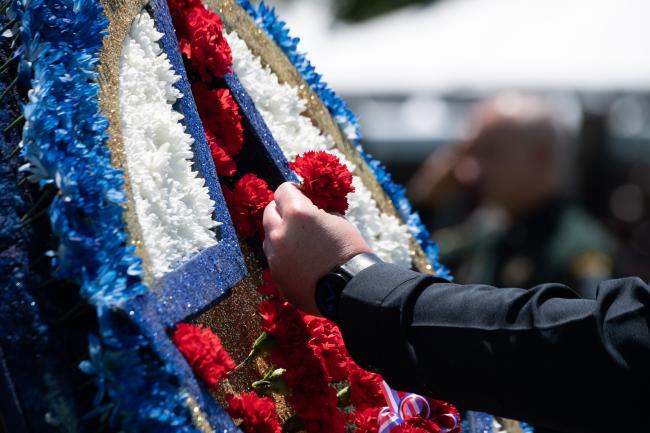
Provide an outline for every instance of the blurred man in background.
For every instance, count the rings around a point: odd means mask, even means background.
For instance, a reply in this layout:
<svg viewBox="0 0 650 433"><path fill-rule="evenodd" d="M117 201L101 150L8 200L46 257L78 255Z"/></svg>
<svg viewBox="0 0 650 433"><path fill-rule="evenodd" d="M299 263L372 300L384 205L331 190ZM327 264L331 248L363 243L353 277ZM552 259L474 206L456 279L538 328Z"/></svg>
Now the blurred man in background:
<svg viewBox="0 0 650 433"><path fill-rule="evenodd" d="M458 194L476 194L477 208L460 224L437 231L433 236L441 247L442 262L451 267L458 281L464 283L480 282L503 287L531 287L546 281L561 282L574 288L584 298L594 298L597 283L611 276L611 240L598 222L562 193L563 178L571 153L564 136L547 105L540 99L517 94L503 94L480 104L476 109L471 123L472 133L467 141L436 151L420 168L409 183L409 193L416 204L432 206L437 211L444 212L445 206Z"/></svg>

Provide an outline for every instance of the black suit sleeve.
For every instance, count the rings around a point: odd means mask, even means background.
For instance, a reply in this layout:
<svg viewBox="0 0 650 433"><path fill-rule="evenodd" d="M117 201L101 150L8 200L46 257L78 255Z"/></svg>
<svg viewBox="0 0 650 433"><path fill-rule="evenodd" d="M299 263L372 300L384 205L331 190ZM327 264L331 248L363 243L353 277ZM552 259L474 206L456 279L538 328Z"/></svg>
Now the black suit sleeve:
<svg viewBox="0 0 650 433"><path fill-rule="evenodd" d="M568 287L558 284L545 284L526 290L514 288L502 289L481 285L458 285L389 264L377 264L363 271L353 278L343 292L338 321L350 354L362 367L381 373L393 388L416 392L452 402L465 409L486 411L496 415L524 420L566 432L649 432L650 338L649 321L650 287L638 278L628 278L603 282L599 285L596 299L581 299Z"/></svg>

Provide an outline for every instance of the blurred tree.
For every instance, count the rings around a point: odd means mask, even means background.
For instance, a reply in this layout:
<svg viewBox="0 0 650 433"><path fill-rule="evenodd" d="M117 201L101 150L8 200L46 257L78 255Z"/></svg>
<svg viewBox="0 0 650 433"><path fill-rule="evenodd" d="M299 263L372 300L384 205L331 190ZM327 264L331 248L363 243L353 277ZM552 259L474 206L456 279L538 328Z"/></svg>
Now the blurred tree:
<svg viewBox="0 0 650 433"><path fill-rule="evenodd" d="M373 18L393 11L408 6L421 4L422 5L433 3L439 0L317 0L328 3L337 19L350 22L358 22ZM267 5L274 6L280 6L284 4L296 3L302 1L307 2L316 0L263 0ZM259 4L261 0L249 0L255 5Z"/></svg>
<svg viewBox="0 0 650 433"><path fill-rule="evenodd" d="M334 0L333 4L336 16L340 19L346 21L361 21L375 17L409 5L431 3L437 0Z"/></svg>

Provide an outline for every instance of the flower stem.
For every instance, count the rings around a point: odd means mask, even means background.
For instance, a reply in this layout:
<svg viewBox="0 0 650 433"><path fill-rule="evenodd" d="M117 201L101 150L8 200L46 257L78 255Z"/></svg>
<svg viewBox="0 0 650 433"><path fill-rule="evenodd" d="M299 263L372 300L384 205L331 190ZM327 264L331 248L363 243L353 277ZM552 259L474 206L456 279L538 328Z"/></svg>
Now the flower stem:
<svg viewBox="0 0 650 433"><path fill-rule="evenodd" d="M24 120L24 116L22 113L20 116L15 119L12 123L5 128L3 132L6 133L14 127L19 123Z"/></svg>
<svg viewBox="0 0 650 433"><path fill-rule="evenodd" d="M5 158L4 157L4 161L7 161L11 159L17 155L21 148L20 144L18 145L16 145L9 155Z"/></svg>
<svg viewBox="0 0 650 433"><path fill-rule="evenodd" d="M239 369L245 365L251 358L250 355L248 356L234 368L235 371Z"/></svg>
<svg viewBox="0 0 650 433"><path fill-rule="evenodd" d="M20 229L32 224L39 219L47 212L49 208L47 207L46 207L28 219L22 222L18 227Z"/></svg>
<svg viewBox="0 0 650 433"><path fill-rule="evenodd" d="M0 7L0 14L3 14L8 7L11 3L12 0L8 0L1 6Z"/></svg>
<svg viewBox="0 0 650 433"><path fill-rule="evenodd" d="M235 367L235 371L254 358L265 355L270 352L275 345L275 339L269 334L263 331L258 337L253 344L253 348L248 355L240 364Z"/></svg>
<svg viewBox="0 0 650 433"><path fill-rule="evenodd" d="M41 205L46 200L51 198L54 194L53 195L54 190L50 189L49 191L44 192L26 213L21 217L21 222L23 222L30 217L30 215L34 213Z"/></svg>
<svg viewBox="0 0 650 433"><path fill-rule="evenodd" d="M257 356L257 354L255 351L251 351L247 357L241 362L236 366L234 370L237 370L242 367L247 363Z"/></svg>
<svg viewBox="0 0 650 433"><path fill-rule="evenodd" d="M11 65L19 59L19 57L12 57L5 61L5 63L0 66L0 74L5 72Z"/></svg>

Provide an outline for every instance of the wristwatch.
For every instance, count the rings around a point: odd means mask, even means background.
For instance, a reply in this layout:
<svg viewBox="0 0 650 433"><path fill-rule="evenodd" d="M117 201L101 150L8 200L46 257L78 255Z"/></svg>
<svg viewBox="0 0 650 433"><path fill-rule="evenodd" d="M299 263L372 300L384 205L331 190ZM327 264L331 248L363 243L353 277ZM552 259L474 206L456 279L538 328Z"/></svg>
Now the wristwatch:
<svg viewBox="0 0 650 433"><path fill-rule="evenodd" d="M331 320L335 320L338 314L339 302L343 291L347 284L352 278L363 270L375 264L382 263L382 260L374 254L370 253L362 253L355 256L345 263L337 267L325 275L317 282L315 294L316 304L321 314L325 317Z"/></svg>

